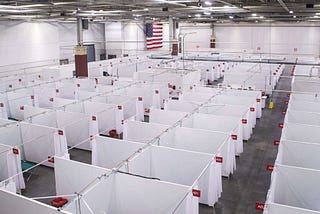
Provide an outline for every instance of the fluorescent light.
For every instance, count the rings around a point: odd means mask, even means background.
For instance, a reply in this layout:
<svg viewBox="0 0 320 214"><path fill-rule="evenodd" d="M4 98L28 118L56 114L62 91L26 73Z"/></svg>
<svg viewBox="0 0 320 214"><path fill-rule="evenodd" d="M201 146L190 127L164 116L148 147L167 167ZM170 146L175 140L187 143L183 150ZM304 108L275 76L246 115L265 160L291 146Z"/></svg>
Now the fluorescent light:
<svg viewBox="0 0 320 214"><path fill-rule="evenodd" d="M258 18L262 19L265 17L261 16Z"/></svg>
<svg viewBox="0 0 320 214"><path fill-rule="evenodd" d="M142 9L145 11L146 11L150 10L147 8Z"/></svg>
<svg viewBox="0 0 320 214"><path fill-rule="evenodd" d="M210 6L212 5L212 3L208 1L205 1L205 5Z"/></svg>
<svg viewBox="0 0 320 214"><path fill-rule="evenodd" d="M189 15L187 16L190 18L193 16Z"/></svg>
<svg viewBox="0 0 320 214"><path fill-rule="evenodd" d="M202 14L207 15L211 15L211 13L209 12L205 12Z"/></svg>
<svg viewBox="0 0 320 214"><path fill-rule="evenodd" d="M295 14L293 17L294 18L296 18Z"/></svg>
<svg viewBox="0 0 320 214"><path fill-rule="evenodd" d="M235 18L233 16L229 16L230 20L231 19Z"/></svg>
<svg viewBox="0 0 320 214"><path fill-rule="evenodd" d="M255 13L251 14L253 17L258 16L256 15L258 14Z"/></svg>
<svg viewBox="0 0 320 214"><path fill-rule="evenodd" d="M201 17L201 14L197 14L194 16L198 17Z"/></svg>
<svg viewBox="0 0 320 214"><path fill-rule="evenodd" d="M294 11L289 11L290 14L294 13L292 12Z"/></svg>

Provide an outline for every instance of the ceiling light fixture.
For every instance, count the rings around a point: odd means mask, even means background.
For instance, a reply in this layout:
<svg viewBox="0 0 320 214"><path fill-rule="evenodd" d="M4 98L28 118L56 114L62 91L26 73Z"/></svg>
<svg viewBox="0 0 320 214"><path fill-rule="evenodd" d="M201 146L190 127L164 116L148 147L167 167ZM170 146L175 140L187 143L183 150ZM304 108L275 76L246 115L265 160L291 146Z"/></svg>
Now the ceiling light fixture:
<svg viewBox="0 0 320 214"><path fill-rule="evenodd" d="M289 11L290 14L293 14L293 11Z"/></svg>
<svg viewBox="0 0 320 214"><path fill-rule="evenodd" d="M210 6L212 5L212 3L208 1L205 1L205 5Z"/></svg>
<svg viewBox="0 0 320 214"><path fill-rule="evenodd" d="M209 12L205 12L202 14L207 15L211 15L211 13Z"/></svg>
<svg viewBox="0 0 320 214"><path fill-rule="evenodd" d="M256 15L258 14L255 13L251 14L253 17L258 16Z"/></svg>
<svg viewBox="0 0 320 214"><path fill-rule="evenodd" d="M194 16L198 17L201 17L201 14L197 14Z"/></svg>
<svg viewBox="0 0 320 214"><path fill-rule="evenodd" d="M235 17L233 16L229 16L230 19L233 19Z"/></svg>

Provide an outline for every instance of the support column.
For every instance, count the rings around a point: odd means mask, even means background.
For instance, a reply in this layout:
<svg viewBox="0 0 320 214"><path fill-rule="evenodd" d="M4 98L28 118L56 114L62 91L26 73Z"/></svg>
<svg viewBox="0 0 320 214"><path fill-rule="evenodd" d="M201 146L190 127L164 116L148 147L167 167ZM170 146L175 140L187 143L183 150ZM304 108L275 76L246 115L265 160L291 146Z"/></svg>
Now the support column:
<svg viewBox="0 0 320 214"><path fill-rule="evenodd" d="M176 22L170 15L169 20L169 33L170 43L171 51L171 55L176 56L178 55L178 43L176 33Z"/></svg>
<svg viewBox="0 0 320 214"><path fill-rule="evenodd" d="M77 20L77 40L78 44L75 48L74 50L75 52L75 63L76 77L88 77L88 70L87 55L87 51L85 46L83 46L83 37L82 20L83 19L79 18Z"/></svg>
<svg viewBox="0 0 320 214"><path fill-rule="evenodd" d="M213 24L211 25L212 33L210 40L210 48L215 48L215 37L214 33L215 35L214 30L214 25Z"/></svg>

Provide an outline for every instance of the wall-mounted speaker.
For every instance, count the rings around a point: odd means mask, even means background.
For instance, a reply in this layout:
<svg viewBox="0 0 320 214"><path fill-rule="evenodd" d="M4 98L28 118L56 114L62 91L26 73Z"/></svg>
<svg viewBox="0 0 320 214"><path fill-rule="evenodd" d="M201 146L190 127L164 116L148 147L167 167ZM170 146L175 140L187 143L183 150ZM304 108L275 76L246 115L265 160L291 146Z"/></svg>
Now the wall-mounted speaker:
<svg viewBox="0 0 320 214"><path fill-rule="evenodd" d="M82 19L82 29L84 30L88 30L89 26L88 20L86 19Z"/></svg>
<svg viewBox="0 0 320 214"><path fill-rule="evenodd" d="M314 4L306 4L306 8L314 8Z"/></svg>

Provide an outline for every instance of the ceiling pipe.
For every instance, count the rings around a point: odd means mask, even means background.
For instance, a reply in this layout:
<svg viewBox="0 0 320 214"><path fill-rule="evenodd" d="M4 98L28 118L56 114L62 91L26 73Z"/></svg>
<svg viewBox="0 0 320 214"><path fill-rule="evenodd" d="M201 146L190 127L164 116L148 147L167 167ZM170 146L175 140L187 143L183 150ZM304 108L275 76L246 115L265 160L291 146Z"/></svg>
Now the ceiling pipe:
<svg viewBox="0 0 320 214"><path fill-rule="evenodd" d="M288 12L290 11L286 5L282 0L277 0L280 5Z"/></svg>

